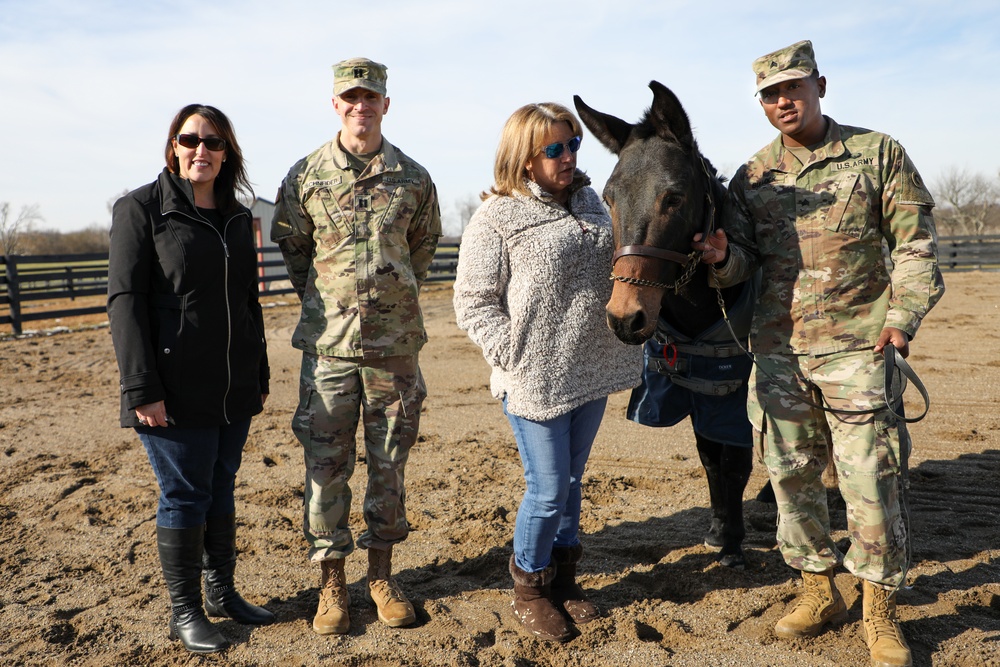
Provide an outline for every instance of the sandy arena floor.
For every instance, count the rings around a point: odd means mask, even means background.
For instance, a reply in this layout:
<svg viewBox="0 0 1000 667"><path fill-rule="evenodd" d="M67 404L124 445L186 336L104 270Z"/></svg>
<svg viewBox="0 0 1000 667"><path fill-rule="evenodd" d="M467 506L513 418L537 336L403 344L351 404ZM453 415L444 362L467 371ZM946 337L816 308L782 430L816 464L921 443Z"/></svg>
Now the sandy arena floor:
<svg viewBox="0 0 1000 667"><path fill-rule="evenodd" d="M307 562L301 532L303 458L288 424L297 399L298 353L287 343L298 312L293 301L266 309L273 381L268 408L254 421L237 486L240 562L236 577L245 596L277 613L277 624L253 630L223 619L218 626L235 644L225 654L209 658L193 656L166 638L168 601L156 557L154 519L157 490L152 472L135 434L117 427L118 379L109 333L103 328L0 342L0 652L6 665L184 665L503 666L866 665L867 653L860 627L860 589L846 571L836 579L850 606L849 622L808 642L777 640L771 629L796 593L798 581L774 547L774 509L752 499L764 476L756 469L747 491L749 566L743 573L720 568L701 540L709 521L707 489L688 425L658 431L625 421L626 394L613 396L590 462L584 488L582 582L606 614L565 645L548 644L523 635L509 609L512 585L507 569L515 512L524 487L517 451L499 405L487 393L488 369L478 351L454 323L450 287L431 286L423 298L431 340L420 357L429 388L420 441L408 467L408 504L413 533L397 551L398 578L419 610L416 627L390 630L363 599L364 553L347 560L354 626L347 637L319 637L311 629L320 571ZM966 667L1000 664L1000 273L948 273L946 294L913 343L911 361L932 394L930 417L912 428L914 443L911 502L915 562L899 610L918 665ZM365 468L359 464L355 488L360 496ZM832 513L843 539L844 511Z"/></svg>

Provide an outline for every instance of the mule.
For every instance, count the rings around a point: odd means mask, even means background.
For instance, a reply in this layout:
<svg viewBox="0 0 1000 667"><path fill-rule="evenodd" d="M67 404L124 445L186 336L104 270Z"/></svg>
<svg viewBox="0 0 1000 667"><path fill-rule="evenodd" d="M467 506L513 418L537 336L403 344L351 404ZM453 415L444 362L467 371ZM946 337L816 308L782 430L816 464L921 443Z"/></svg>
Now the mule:
<svg viewBox="0 0 1000 667"><path fill-rule="evenodd" d="M678 356L699 357L718 354L718 346L734 342L727 330L706 340L707 332L720 333L723 316L719 294L728 312L748 297L746 285L737 285L718 291L710 286L708 268L691 246L695 233L708 234L721 226L725 187L711 163L701 155L693 135L689 119L677 97L664 85L652 80L653 103L639 122L632 124L588 107L578 95L573 98L582 122L604 147L619 157L605 187L603 196L612 218L616 250L612 267L613 293L606 307L608 325L623 342L642 345L656 334L672 351L675 362ZM726 405L742 419L741 447L699 434L698 403L691 414L699 456L707 475L712 516L705 543L722 548L718 558L726 567L745 568L743 495L752 467L749 424L746 418L746 387L750 364L744 362L731 384ZM749 330L749 314L738 334L744 347ZM676 373L669 376L671 383L682 384L690 379ZM719 389L710 382L700 388L718 394ZM651 361L647 359L647 377Z"/></svg>

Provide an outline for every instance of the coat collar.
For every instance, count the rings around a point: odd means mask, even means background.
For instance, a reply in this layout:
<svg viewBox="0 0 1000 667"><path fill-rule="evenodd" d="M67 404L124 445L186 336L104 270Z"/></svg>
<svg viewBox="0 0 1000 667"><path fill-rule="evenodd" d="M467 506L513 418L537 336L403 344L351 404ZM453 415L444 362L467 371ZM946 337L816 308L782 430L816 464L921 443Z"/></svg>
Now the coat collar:
<svg viewBox="0 0 1000 667"><path fill-rule="evenodd" d="M378 175L387 172L401 171L397 149L383 136L381 147L378 154L373 158L363 174L365 178ZM351 166L346 151L340 146L339 131L337 137L332 141L328 143L328 157L338 169L345 170Z"/></svg>
<svg viewBox="0 0 1000 667"><path fill-rule="evenodd" d="M813 152L807 164L803 166L793 154L784 147L781 134L765 149L761 166L764 171L771 170L787 173L798 173L813 165L830 159L842 157L846 150L842 139L840 126L831 117L823 116L827 121L827 130L821 145Z"/></svg>
<svg viewBox="0 0 1000 667"><path fill-rule="evenodd" d="M548 205L561 206L550 193L544 190L535 182L529 179L525 179L525 184L532 197ZM574 175L573 181L568 187L570 194L569 203L572 204L576 194L585 187L591 185L591 179L583 171L576 169Z"/></svg>
<svg viewBox="0 0 1000 667"><path fill-rule="evenodd" d="M160 194L160 204L162 214L171 211L180 211L190 215L195 215L196 211L194 200L193 186L189 181L170 171L165 166L158 179Z"/></svg>
<svg viewBox="0 0 1000 667"><path fill-rule="evenodd" d="M160 194L160 213L164 215L175 210L191 217L201 217L197 212L194 196L193 186L191 182L170 171L165 166L158 178L158 182ZM239 214L244 211L244 207L238 204L231 210L219 212L226 218Z"/></svg>

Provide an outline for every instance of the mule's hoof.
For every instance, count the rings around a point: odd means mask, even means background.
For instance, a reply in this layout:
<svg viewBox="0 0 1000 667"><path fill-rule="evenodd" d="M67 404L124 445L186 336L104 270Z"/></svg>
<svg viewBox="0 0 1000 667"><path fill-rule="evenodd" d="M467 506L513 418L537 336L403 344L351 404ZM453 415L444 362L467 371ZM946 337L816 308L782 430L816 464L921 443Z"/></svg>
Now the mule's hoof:
<svg viewBox="0 0 1000 667"><path fill-rule="evenodd" d="M706 533L704 540L704 546L714 548L721 548L724 546L724 542L721 536L710 533Z"/></svg>
<svg viewBox="0 0 1000 667"><path fill-rule="evenodd" d="M721 548L724 546L724 540L722 536L723 524L721 520L713 518L710 526L704 538L704 545L708 547Z"/></svg>
<svg viewBox="0 0 1000 667"><path fill-rule="evenodd" d="M732 553L720 554L717 559L722 566L741 571L745 570L747 564L744 554L742 550L736 553Z"/></svg>

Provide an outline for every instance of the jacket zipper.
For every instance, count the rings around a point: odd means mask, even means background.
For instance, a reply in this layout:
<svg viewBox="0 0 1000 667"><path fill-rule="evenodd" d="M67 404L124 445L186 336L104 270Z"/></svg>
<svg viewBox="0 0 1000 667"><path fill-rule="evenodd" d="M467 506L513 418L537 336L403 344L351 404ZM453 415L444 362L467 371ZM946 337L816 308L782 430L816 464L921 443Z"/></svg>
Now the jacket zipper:
<svg viewBox="0 0 1000 667"><path fill-rule="evenodd" d="M226 353L227 383L222 404L223 417L226 424L230 424L226 407L231 386L231 353L232 329L231 308L228 291L229 270L229 261L230 255L225 238L229 223L234 219L243 215L242 212L233 215L224 222L221 234L211 222L199 215L192 215L179 209L171 211L163 211L162 214L175 213L205 224L219 236L224 252L224 287L227 321L227 348Z"/></svg>

